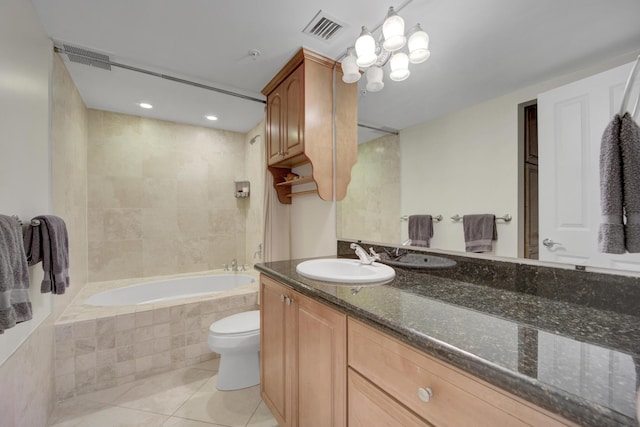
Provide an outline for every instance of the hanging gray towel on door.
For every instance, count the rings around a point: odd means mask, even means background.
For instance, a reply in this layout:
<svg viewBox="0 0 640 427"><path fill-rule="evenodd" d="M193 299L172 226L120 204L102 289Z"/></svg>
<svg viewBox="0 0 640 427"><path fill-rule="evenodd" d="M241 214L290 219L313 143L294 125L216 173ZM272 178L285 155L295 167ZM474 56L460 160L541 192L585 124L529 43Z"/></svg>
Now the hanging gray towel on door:
<svg viewBox="0 0 640 427"><path fill-rule="evenodd" d="M600 252L618 254L625 253L625 245L623 219L623 196L622 157L620 141L621 117L616 114L603 133L600 150L600 188L602 217L598 233L598 248Z"/></svg>
<svg viewBox="0 0 640 427"><path fill-rule="evenodd" d="M624 228L625 244L626 250L631 253L640 253L640 128L629 113L625 113L621 119L620 136L620 143L622 158L623 194L623 202L626 221Z"/></svg>

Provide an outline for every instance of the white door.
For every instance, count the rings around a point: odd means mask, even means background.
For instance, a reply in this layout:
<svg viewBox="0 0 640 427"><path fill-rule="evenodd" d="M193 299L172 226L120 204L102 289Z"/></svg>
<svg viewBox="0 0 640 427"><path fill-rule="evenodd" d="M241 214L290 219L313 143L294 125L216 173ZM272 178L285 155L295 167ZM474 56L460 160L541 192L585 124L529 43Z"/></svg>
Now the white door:
<svg viewBox="0 0 640 427"><path fill-rule="evenodd" d="M539 212L540 260L624 270L640 271L640 254L613 255L600 253L597 248L597 235L600 219L599 154L602 134L609 122L619 110L625 84L634 63L630 63L538 95L539 154ZM634 101L638 95L640 79L636 80L630 99Z"/></svg>

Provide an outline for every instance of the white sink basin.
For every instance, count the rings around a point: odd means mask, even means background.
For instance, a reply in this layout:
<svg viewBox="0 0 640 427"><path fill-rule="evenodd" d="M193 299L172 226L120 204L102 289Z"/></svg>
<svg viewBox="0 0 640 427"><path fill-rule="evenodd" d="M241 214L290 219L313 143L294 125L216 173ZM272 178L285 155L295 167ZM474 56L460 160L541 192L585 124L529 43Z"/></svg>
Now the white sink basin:
<svg viewBox="0 0 640 427"><path fill-rule="evenodd" d="M394 269L386 265L375 262L370 265L362 264L359 260L349 259L317 259L301 262L296 268L297 273L305 277L318 280L348 284L354 284L377 283L391 280L395 277L395 273Z"/></svg>

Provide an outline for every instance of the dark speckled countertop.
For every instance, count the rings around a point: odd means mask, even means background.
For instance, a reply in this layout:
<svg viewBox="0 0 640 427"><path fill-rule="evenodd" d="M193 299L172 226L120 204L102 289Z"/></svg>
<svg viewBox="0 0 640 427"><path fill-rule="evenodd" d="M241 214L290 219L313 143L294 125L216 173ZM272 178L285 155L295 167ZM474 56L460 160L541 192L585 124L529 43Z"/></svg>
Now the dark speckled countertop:
<svg viewBox="0 0 640 427"><path fill-rule="evenodd" d="M636 391L640 374L640 317L632 315L490 286L474 284L422 271L396 268L396 278L389 284L361 287L357 293L352 286L340 286L305 278L296 273L296 266L304 259L257 264L256 269L302 293L327 303L350 315L376 327L423 351L544 408L584 426L639 426L636 417Z"/></svg>

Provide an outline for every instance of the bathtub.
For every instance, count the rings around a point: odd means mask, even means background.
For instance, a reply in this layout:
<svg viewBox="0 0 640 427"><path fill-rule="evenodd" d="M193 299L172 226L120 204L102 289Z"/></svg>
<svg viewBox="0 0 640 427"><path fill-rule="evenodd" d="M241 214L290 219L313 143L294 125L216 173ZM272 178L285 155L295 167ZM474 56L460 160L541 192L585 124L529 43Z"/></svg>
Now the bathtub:
<svg viewBox="0 0 640 427"><path fill-rule="evenodd" d="M149 304L208 295L223 292L235 288L247 285L255 282L255 278L249 275L229 274L227 275L212 275L193 277L184 277L150 282L104 291L93 295L85 300L83 304L94 306L116 306Z"/></svg>
<svg viewBox="0 0 640 427"><path fill-rule="evenodd" d="M230 272L219 270L142 279L127 279L86 284L55 321L55 368L56 399L63 400L79 395L128 383L163 372L197 365L218 357L207 345L208 328L215 321L236 313L258 309L258 272L250 268L247 272Z"/></svg>

